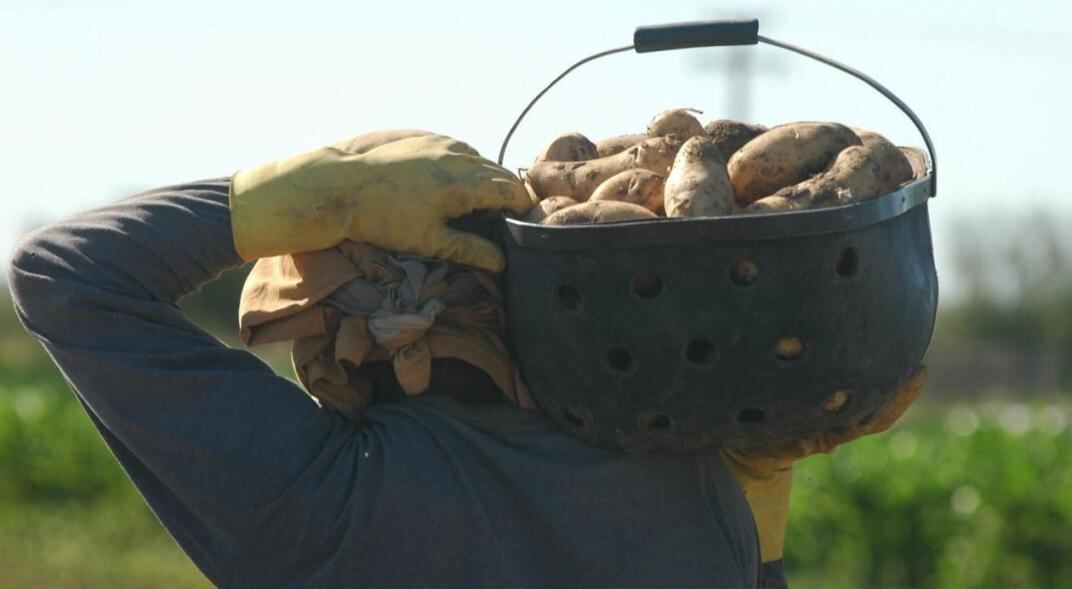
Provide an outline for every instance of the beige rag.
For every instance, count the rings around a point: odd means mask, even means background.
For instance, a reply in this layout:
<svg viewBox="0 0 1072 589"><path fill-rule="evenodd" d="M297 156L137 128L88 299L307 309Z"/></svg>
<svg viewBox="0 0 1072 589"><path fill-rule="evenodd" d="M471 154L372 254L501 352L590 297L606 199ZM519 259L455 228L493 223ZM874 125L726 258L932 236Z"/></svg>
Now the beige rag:
<svg viewBox="0 0 1072 589"><path fill-rule="evenodd" d="M311 395L352 422L359 422L364 409L376 400L371 381L361 374L361 366L367 362L390 361L401 388L410 396L426 392L431 381L432 358L455 358L483 370L511 402L526 408L536 408L511 361L504 342L505 325L501 292L492 276L479 269L415 255L389 253L364 243L347 241L331 249L259 259L244 284L239 310L240 339L248 346L292 340L292 362L300 382Z"/></svg>

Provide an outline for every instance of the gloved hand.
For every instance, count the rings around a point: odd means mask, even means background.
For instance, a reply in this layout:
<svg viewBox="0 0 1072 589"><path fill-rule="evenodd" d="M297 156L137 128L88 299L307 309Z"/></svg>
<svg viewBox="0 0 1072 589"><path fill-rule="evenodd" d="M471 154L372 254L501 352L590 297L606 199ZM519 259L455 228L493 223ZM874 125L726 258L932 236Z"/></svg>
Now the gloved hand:
<svg viewBox="0 0 1072 589"><path fill-rule="evenodd" d="M381 131L236 173L232 179L230 201L234 243L243 260L333 247L345 239L366 242L386 250L415 253L496 271L504 268L504 257L497 246L484 238L447 228L446 220L480 209L504 209L523 215L533 204L521 181L510 172L485 159L465 143L424 131Z"/></svg>
<svg viewBox="0 0 1072 589"><path fill-rule="evenodd" d="M791 440L770 446L743 450L723 450L723 456L746 497L753 514L759 536L762 562L773 562L782 558L792 482L792 466L796 461L816 453L830 453L839 446L864 436L884 432L896 422L919 396L927 375L926 368L921 365L887 405L867 421L857 425L845 433L824 433L812 438Z"/></svg>

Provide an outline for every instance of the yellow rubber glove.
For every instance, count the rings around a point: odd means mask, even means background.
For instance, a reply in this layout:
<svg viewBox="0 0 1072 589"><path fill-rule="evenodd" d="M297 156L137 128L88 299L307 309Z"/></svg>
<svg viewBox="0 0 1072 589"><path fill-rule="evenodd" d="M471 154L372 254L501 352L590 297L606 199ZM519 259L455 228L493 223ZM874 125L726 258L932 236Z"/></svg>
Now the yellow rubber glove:
<svg viewBox="0 0 1072 589"><path fill-rule="evenodd" d="M900 389L890 403L868 420L857 425L844 433L827 432L811 438L790 440L767 447L751 448L747 450L724 450L723 455L742 490L751 508L759 536L762 562L772 562L782 559L793 473L792 466L796 461L816 453L831 453L839 446L864 436L884 432L896 422L919 396L927 375L926 368L921 366Z"/></svg>
<svg viewBox="0 0 1072 589"><path fill-rule="evenodd" d="M447 228L447 220L480 209L501 209L523 214L534 204L521 181L509 171L486 160L464 142L420 131L405 130L374 133L239 172L232 177L230 202L234 240L237 251L244 260L332 247L344 240L362 241L387 250L414 253L501 272L505 264L503 255L496 245L481 237Z"/></svg>

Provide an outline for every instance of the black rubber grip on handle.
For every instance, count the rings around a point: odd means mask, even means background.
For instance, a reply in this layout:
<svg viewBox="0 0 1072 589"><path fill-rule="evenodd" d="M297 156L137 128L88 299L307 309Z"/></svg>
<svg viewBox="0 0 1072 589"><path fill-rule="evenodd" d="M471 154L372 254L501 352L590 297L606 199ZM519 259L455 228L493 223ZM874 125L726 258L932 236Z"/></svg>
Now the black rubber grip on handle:
<svg viewBox="0 0 1072 589"><path fill-rule="evenodd" d="M678 23L638 27L634 33L634 49L639 53L701 47L749 45L758 43L758 18L748 20L725 20Z"/></svg>

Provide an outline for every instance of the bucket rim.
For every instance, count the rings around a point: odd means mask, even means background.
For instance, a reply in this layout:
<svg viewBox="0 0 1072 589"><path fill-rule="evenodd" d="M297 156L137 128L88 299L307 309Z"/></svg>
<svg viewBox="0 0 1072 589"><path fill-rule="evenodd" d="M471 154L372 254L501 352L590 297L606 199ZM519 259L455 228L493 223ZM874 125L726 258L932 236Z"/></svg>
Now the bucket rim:
<svg viewBox="0 0 1072 589"><path fill-rule="evenodd" d="M589 225L551 226L527 222L502 214L507 240L522 249L563 251L574 250L605 250L662 245L694 244L699 242L744 241L765 240L838 233L880 223L899 216L926 203L930 197L931 177L928 173L887 194L859 202L818 209L762 214L696 218L674 218L642 219Z"/></svg>

